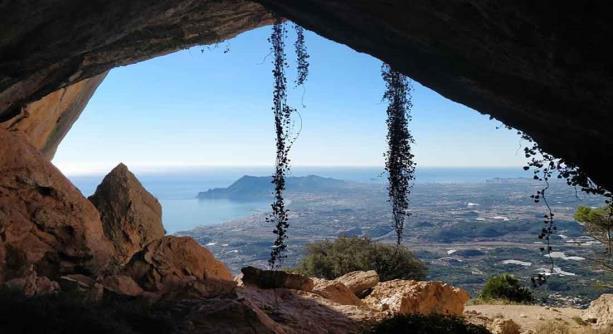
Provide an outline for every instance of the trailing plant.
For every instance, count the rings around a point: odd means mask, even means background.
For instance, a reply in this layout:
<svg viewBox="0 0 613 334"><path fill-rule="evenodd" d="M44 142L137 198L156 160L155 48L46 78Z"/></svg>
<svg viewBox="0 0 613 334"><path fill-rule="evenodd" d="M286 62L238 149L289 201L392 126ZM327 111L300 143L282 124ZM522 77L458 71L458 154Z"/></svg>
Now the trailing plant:
<svg viewBox="0 0 613 334"><path fill-rule="evenodd" d="M275 172L272 178L272 182L274 185L274 200L271 205L272 213L266 217L266 222L275 225L273 232L276 236L271 252L269 263L271 269L275 269L279 266L279 262L285 257L284 253L287 247L285 241L287 237L288 219L288 212L285 206L283 194L285 190L285 177L289 170L289 159L288 155L291 144L291 115L293 110L287 103L287 94L286 90L287 86L285 71L287 66L286 57L284 49L284 38L286 33L285 26L278 18L273 26L272 34L269 40L274 57L273 64L273 75L274 79L273 96L273 104L272 108L274 116L275 131L276 135L275 139L276 149Z"/></svg>
<svg viewBox="0 0 613 334"><path fill-rule="evenodd" d="M297 61L296 59L297 67L297 77L295 82L297 86L303 85L307 79L309 71L309 65L308 58L310 57L307 51L304 34L304 29L300 26L298 24L294 24L294 28L296 33L296 39L294 44Z"/></svg>
<svg viewBox="0 0 613 334"><path fill-rule="evenodd" d="M388 150L384 155L386 159L385 169L388 175L388 194L392 209L393 223L397 238L396 243L400 245L403 234L404 224L410 213L408 209L409 205L409 198L414 178L415 169L414 156L411 151L411 146L415 141L408 129L408 123L411 119L410 111L412 107L411 98L411 89L408 78L399 72L395 71L388 64L383 64L381 72L386 85L386 89L383 99L388 101L386 124L388 128L387 138Z"/></svg>

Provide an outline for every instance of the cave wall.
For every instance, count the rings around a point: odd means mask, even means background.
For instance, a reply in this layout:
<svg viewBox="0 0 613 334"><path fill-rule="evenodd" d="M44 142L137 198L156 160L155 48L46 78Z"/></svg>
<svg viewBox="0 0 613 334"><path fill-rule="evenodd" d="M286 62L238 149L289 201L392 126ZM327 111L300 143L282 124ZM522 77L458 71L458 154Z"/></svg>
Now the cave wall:
<svg viewBox="0 0 613 334"><path fill-rule="evenodd" d="M326 37L377 57L448 98L490 115L531 135L549 152L579 165L601 184L613 190L613 179L605 162L613 158L613 138L608 133L613 116L609 111L613 105L613 3L602 1L563 2L550 0L535 1L453 0L256 0L261 4L240 0L178 0L88 1L87 5L75 0L42 0L28 3L0 2L0 20L5 28L0 31L0 122L16 117L23 106L67 85L104 72L114 67L132 63L201 43L213 43L233 36L237 33L272 22L266 7Z"/></svg>
<svg viewBox="0 0 613 334"><path fill-rule="evenodd" d="M20 109L18 114L4 122L0 122L0 126L10 131L19 131L25 134L25 138L49 160L53 158L58 146L80 115L99 85L106 76L107 72L95 76L78 82L50 93L39 100L27 104Z"/></svg>

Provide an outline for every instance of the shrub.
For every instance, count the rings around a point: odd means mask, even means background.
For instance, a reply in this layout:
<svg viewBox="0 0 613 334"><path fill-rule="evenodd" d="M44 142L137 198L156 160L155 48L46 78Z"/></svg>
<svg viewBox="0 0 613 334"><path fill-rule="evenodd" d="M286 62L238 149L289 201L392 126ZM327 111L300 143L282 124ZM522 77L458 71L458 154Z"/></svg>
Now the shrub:
<svg viewBox="0 0 613 334"><path fill-rule="evenodd" d="M517 278L510 274L502 274L496 276L490 277L483 288L479 296L480 299L485 300L500 300L517 303L532 303L535 301L531 291L527 288L521 285L521 284Z"/></svg>
<svg viewBox="0 0 613 334"><path fill-rule="evenodd" d="M369 334L447 334L451 333L458 334L487 334L491 333L485 327L468 323L464 319L457 317L452 317L440 315L431 315L427 316L417 315L405 315L401 316L396 316L385 320L377 324L365 333Z"/></svg>
<svg viewBox="0 0 613 334"><path fill-rule="evenodd" d="M0 288L0 333L34 333L61 334L82 333L102 334L167 333L173 333L173 326L171 320L165 316L155 315L159 313L151 306L141 301L109 301L92 303L86 301L82 296L75 293L60 293L56 295L25 297L21 292L4 288Z"/></svg>
<svg viewBox="0 0 613 334"><path fill-rule="evenodd" d="M571 331L568 325L564 324L554 321L549 321L545 323L540 325L536 328L536 334L571 334Z"/></svg>
<svg viewBox="0 0 613 334"><path fill-rule="evenodd" d="M353 237L341 237L333 241L328 240L311 243L306 245L306 255L299 263L295 270L305 275L328 279L332 279L353 271L360 271L374 270L378 273L381 281L396 279L407 279L424 280L427 272L425 265L406 247L376 243L367 238Z"/></svg>

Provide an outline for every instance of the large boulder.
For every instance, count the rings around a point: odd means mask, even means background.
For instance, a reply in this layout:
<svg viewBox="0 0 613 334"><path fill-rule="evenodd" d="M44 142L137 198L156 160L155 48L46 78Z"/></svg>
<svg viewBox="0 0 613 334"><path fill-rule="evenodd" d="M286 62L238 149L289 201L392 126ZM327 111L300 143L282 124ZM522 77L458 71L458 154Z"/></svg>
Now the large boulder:
<svg viewBox="0 0 613 334"><path fill-rule="evenodd" d="M249 266L241 269L242 275L242 282L246 285L250 285L265 289L275 289L282 288L306 291L312 291L314 284L311 278L300 275L277 270L264 270Z"/></svg>
<svg viewBox="0 0 613 334"><path fill-rule="evenodd" d="M123 269L125 275L132 277L142 288L148 291L166 291L171 290L178 286L182 286L191 281L230 281L234 285L231 273L225 265L214 257L212 253L191 238L185 237L166 236L161 239L151 242L141 251L135 254Z"/></svg>
<svg viewBox="0 0 613 334"><path fill-rule="evenodd" d="M583 312L582 319L586 321L594 324L599 327L613 326L613 294L602 294L600 297L590 303L590 306Z"/></svg>
<svg viewBox="0 0 613 334"><path fill-rule="evenodd" d="M377 284L369 295L363 301L372 308L381 311L387 311L393 314L421 314L426 315L434 313L448 315L462 315L464 308L464 304L468 301L470 297L466 291L441 282L405 280L392 280Z"/></svg>
<svg viewBox="0 0 613 334"><path fill-rule="evenodd" d="M96 192L88 198L96 207L100 213L103 225L104 233L112 241L116 251L116 256L120 263L125 263L137 252L147 244L163 237L165 233L162 223L162 209L158 200L147 191L122 162L105 176L101 184L97 187Z"/></svg>
<svg viewBox="0 0 613 334"><path fill-rule="evenodd" d="M339 277L334 280L341 283L344 285L356 295L356 296L361 297L365 296L373 287L379 283L379 277L376 271L372 270L368 271L356 271L348 273Z"/></svg>
<svg viewBox="0 0 613 334"><path fill-rule="evenodd" d="M22 277L31 266L41 276L46 276L53 280L66 273L93 274L105 267L113 252L113 247L104 235L98 211L38 150L29 144L25 136L19 132L10 132L0 128L0 282L13 278Z"/></svg>
<svg viewBox="0 0 613 334"><path fill-rule="evenodd" d="M362 305L361 300L348 288L342 283L337 281L333 280L316 279L312 292L332 301L342 305Z"/></svg>

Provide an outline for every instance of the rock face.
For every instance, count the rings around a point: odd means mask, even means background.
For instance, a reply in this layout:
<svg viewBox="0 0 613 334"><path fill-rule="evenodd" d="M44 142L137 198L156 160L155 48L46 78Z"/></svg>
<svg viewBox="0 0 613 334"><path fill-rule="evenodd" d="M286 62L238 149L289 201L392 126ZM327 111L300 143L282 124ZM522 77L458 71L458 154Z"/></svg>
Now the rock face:
<svg viewBox="0 0 613 334"><path fill-rule="evenodd" d="M283 288L307 291L311 291L314 285L313 281L308 277L297 274L289 273L282 271L264 270L249 266L241 269L242 275L242 282L246 285L253 285L263 289L274 289Z"/></svg>
<svg viewBox="0 0 613 334"><path fill-rule="evenodd" d="M339 277L334 280L341 283L344 285L358 297L364 297L373 287L379 283L379 277L376 271L373 270L369 271L357 271L348 273Z"/></svg>
<svg viewBox="0 0 613 334"><path fill-rule="evenodd" d="M12 133L0 128L0 282L16 277L20 277L32 266L39 275L54 279L65 273L93 273L105 267L113 251L112 245L104 235L99 215L95 207L35 148L28 143L24 135L17 132Z"/></svg>
<svg viewBox="0 0 613 334"><path fill-rule="evenodd" d="M441 282L402 280L392 280L377 284L369 295L363 301L372 308L381 311L388 311L393 314L423 314L425 315L433 313L451 315L462 315L464 308L464 304L469 300L470 296L463 290Z"/></svg>
<svg viewBox="0 0 613 334"><path fill-rule="evenodd" d="M34 2L0 2L0 20L4 28L0 34L0 122L16 117L23 106L61 88L104 72L114 67L132 63L201 43L213 43L241 32L270 22L270 15L264 6L326 37L378 58L446 97L492 116L531 135L549 152L581 166L603 186L613 189L613 177L604 161L613 160L613 139L609 134L613 116L609 111L613 108L613 49L609 42L613 37L613 4L606 1L583 3L546 0L537 2L465 0L449 1L415 0L363 1L325 0L259 0L255 2L239 0L141 0L133 1L109 0L99 7L76 1L43 0Z"/></svg>
<svg viewBox="0 0 613 334"><path fill-rule="evenodd" d="M182 237L166 236L161 239L151 242L141 251L135 254L124 268L124 274L131 277L144 289L148 291L166 291L175 286L184 285L188 282L210 280L232 281L232 275L224 264L215 259L212 253L189 237Z"/></svg>
<svg viewBox="0 0 613 334"><path fill-rule="evenodd" d="M593 323L599 327L613 326L613 294L603 294L597 299L591 302L589 307L585 310L582 316L582 319L588 322Z"/></svg>
<svg viewBox="0 0 613 334"><path fill-rule="evenodd" d="M158 200L147 191L125 165L120 162L103 180L89 200L95 205L99 212L102 220L105 235L112 241L116 251L116 255L120 263L125 263L138 251L152 241L161 239L165 233L162 223L162 209Z"/></svg>
<svg viewBox="0 0 613 334"><path fill-rule="evenodd" d="M317 279L313 288L312 292L321 296L336 303L343 305L354 305L358 306L363 304L358 297L348 288L342 283L335 280L329 281L330 280Z"/></svg>
<svg viewBox="0 0 613 334"><path fill-rule="evenodd" d="M59 144L73 124L77 119L93 94L106 75L106 72L90 78L83 80L49 94L37 101L28 104L20 110L19 114L5 122L0 122L0 126L10 130L15 130L23 132L33 146L40 150L47 159L52 159Z"/></svg>

